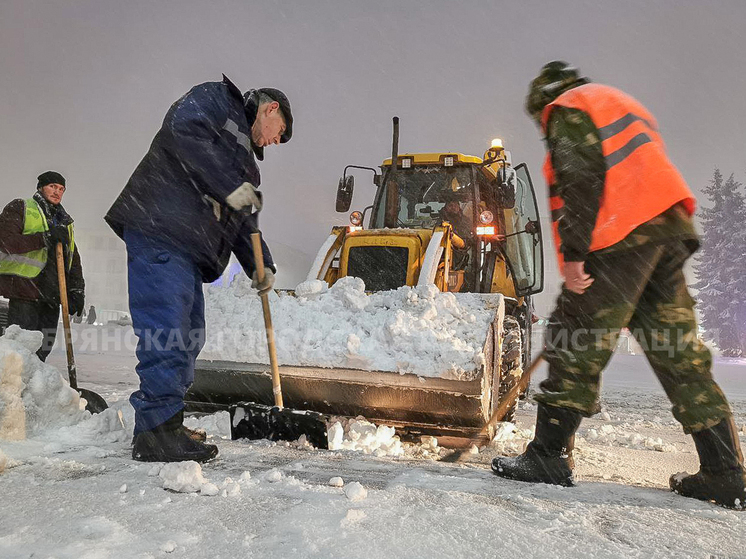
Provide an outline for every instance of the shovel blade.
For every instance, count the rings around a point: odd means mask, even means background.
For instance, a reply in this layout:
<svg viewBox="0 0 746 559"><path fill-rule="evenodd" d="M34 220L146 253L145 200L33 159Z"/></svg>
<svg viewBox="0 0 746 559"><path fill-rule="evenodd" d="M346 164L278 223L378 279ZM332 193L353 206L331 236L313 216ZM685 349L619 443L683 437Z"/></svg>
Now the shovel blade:
<svg viewBox="0 0 746 559"><path fill-rule="evenodd" d="M295 441L305 434L309 443L319 449L328 449L328 442L326 422L324 416L316 412L274 407L250 402L243 402L230 407L231 427L231 439L237 439L244 438L253 440L260 439L266 439L276 441Z"/></svg>
<svg viewBox="0 0 746 559"><path fill-rule="evenodd" d="M93 414L101 413L108 408L108 405L103 397L96 393L86 389L80 389L79 387L78 391L81 397L86 400L86 410Z"/></svg>

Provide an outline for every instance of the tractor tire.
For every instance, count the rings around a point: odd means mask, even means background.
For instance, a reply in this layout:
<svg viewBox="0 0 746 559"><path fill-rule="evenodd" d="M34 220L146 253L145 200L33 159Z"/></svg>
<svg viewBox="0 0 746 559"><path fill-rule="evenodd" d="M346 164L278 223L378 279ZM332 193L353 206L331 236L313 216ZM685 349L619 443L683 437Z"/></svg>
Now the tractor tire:
<svg viewBox="0 0 746 559"><path fill-rule="evenodd" d="M523 372L522 329L517 319L511 316L506 316L504 320L502 348L501 373L498 395L498 401L501 402L505 396L521 379ZM520 395L518 395L510 405L501 421L514 423Z"/></svg>

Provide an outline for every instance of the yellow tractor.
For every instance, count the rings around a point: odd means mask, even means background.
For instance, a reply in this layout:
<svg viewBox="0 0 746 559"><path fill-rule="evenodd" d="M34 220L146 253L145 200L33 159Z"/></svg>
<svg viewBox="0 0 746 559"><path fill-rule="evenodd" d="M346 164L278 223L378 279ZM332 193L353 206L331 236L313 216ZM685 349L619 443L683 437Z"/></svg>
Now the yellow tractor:
<svg viewBox="0 0 746 559"><path fill-rule="evenodd" d="M373 292L433 284L445 292L481 294L485 306L495 311L483 345L484 363L464 380L420 376L395 372L285 365L280 369L286 406L345 416L363 415L371 421L395 426L402 434L438 436L447 445L450 437L470 437L481 430L503 396L519 379L530 358L532 313L531 296L543 289L543 258L541 230L535 194L526 164L513 165L500 140L494 140L482 157L454 153L398 153L398 121L395 117L392 156L378 168L347 165L337 189L336 211L349 212L355 185L355 174L372 173L375 192L372 204L351 213L349 225L335 226L317 256L307 278L326 281L330 286L343 277L352 276L363 279L366 291ZM188 408L205 412L247 400L271 403L269 368L265 364L198 360L194 384L187 396ZM517 402L511 403L503 420L512 420Z"/></svg>

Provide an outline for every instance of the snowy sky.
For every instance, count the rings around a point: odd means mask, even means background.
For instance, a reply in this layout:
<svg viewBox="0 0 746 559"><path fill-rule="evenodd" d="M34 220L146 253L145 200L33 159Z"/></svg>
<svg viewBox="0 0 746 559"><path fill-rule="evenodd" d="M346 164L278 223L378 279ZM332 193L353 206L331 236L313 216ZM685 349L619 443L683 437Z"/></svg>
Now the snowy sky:
<svg viewBox="0 0 746 559"><path fill-rule="evenodd" d="M709 181L714 166L743 180L746 113L742 26L746 18L746 3L741 0L702 2L697 0L509 2L494 1L301 1L83 0L60 2L2 0L0 7L0 123L1 203L33 191L37 174L50 168L64 173L70 186L64 201L82 228L105 227L101 218L145 152L169 105L195 84L228 75L242 88L273 86L285 90L295 110L294 138L289 144L269 149L261 168L267 197L261 225L268 237L314 254L334 223L347 218L334 212L335 187L346 163L376 166L390 153L391 116L401 116L401 151L459 150L481 156L492 137L502 137L516 160L527 160L543 195L540 172L543 150L537 131L522 109L528 83L546 61L560 58L574 63L593 80L623 88L646 104L658 119L672 157L696 192ZM361 208L369 203L374 189L361 174L353 206Z"/></svg>

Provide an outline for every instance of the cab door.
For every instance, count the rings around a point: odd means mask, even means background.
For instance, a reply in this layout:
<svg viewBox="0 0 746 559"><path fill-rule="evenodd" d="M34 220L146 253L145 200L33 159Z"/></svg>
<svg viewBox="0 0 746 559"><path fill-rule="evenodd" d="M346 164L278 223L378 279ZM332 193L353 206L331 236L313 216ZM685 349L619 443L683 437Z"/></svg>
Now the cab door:
<svg viewBox="0 0 746 559"><path fill-rule="evenodd" d="M526 163L522 163L514 167L515 174L511 174L511 180L509 185L515 193L515 205L509 209L505 209L506 233L505 252L513 279L516 295L520 297L534 294L543 290L544 276L544 264L541 226L535 192Z"/></svg>

